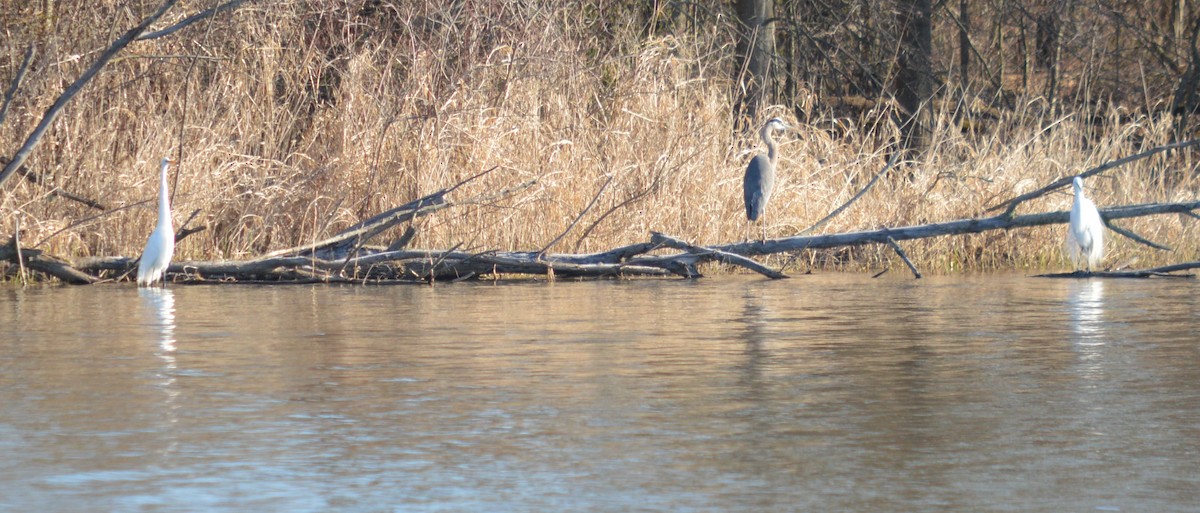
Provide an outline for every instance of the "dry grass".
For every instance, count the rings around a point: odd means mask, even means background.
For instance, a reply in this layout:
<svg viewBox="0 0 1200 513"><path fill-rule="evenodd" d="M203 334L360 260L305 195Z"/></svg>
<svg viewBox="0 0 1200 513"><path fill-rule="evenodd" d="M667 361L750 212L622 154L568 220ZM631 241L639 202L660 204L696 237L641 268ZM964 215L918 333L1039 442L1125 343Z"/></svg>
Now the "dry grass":
<svg viewBox="0 0 1200 513"><path fill-rule="evenodd" d="M437 5L384 6L367 17L337 2L257 4L164 40L137 43L82 93L48 134L28 164L50 181L44 186L10 179L0 199L0 227L9 232L19 216L25 242L62 256L138 254L154 223L156 161L182 148L182 162L173 175L176 223L198 208L210 229L186 239L177 250L177 258L238 258L319 239L367 216L496 166L497 170L456 194L458 200L538 177L537 187L499 204L456 208L418 221L418 247L537 250L561 234L599 192L599 200L552 251L587 252L645 240L652 229L706 244L737 241L745 236L740 174L758 141L731 129L731 32L719 30L702 36L634 34L632 28L603 24L602 7L572 5L538 6L495 1L465 3L456 11ZM1057 178L1169 140L1169 121L1142 117L1118 121L1115 111L1085 112L1049 119L1034 99L995 122L975 119L969 110L940 109L932 151L889 177L824 229L830 232L933 222L980 215L986 207ZM896 133L886 111L849 119L822 114L815 96L797 100L809 117L796 120L792 109L774 105L762 117L782 116L802 128L783 137L779 184L767 216L771 236L786 236L803 229L852 196L885 162L884 145ZM52 100L137 13L103 3L77 2L70 18L44 25L31 9L0 12L11 36L1 43L0 78L8 82L27 43L38 42L39 58L0 132L0 155L14 152ZM1066 268L1062 226L905 243L909 256L927 271ZM1186 156L1145 160L1088 182L1099 206L1196 198L1196 179L1168 185L1159 177L1184 165ZM1196 222L1173 216L1122 222L1145 236L1179 248L1167 255L1119 239L1110 245L1109 264L1140 258L1139 265L1197 259ZM817 267L877 268L893 257L885 247L805 254L802 260ZM51 185L102 202L114 210L104 215L48 194ZM1060 193L1022 208L1023 212L1070 208L1070 196ZM194 1L174 15L211 4Z"/></svg>

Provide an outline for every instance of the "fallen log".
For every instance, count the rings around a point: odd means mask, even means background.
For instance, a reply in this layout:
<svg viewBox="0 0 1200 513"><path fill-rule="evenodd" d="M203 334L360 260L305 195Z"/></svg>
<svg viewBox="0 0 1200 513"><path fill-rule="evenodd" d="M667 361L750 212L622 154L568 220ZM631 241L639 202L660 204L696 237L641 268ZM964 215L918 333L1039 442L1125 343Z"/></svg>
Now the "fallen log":
<svg viewBox="0 0 1200 513"><path fill-rule="evenodd" d="M348 257L359 250L366 242L395 225L461 204L477 204L498 200L535 185L536 180L531 180L496 192L492 194L471 198L460 203L452 202L446 199L446 195L474 180L491 172L492 168L449 187L371 217L321 241L296 247L269 252L261 258L270 258L287 255L312 255L325 259L339 259ZM405 246L415 232L407 232L401 238L402 244L398 241L391 244L390 248Z"/></svg>
<svg viewBox="0 0 1200 513"><path fill-rule="evenodd" d="M539 252L477 252L403 249L387 251L361 247L361 237L379 228L380 224L362 224L335 243L356 239L354 251L334 252L335 258L321 258L315 250L334 238L301 248L306 254L294 254L296 248L272 253L244 261L186 261L172 263L168 270L171 280L196 283L223 282L354 282L369 283L404 282L417 283L510 275L538 275L589 278L645 276L699 278L698 265L713 261L742 266L776 279L786 276L746 258L755 255L870 244L887 244L895 248L897 241L1064 223L1069 222L1069 211L1016 216L1001 215L985 218L967 219L905 227L708 246L694 245L668 235L653 233L650 241L590 254L543 254ZM129 273L137 260L124 257L83 258L72 265L32 249L17 250L14 242L0 249L0 260L22 263L28 268L54 276L70 283L94 283L113 273ZM1117 219L1169 213L1192 213L1200 208L1200 201L1110 207L1100 211L1106 222ZM408 204L410 208L390 211L377 223L389 223L407 216L420 215L426 207L440 209L452 203L418 201ZM650 254L665 249L683 251L675 254ZM1160 269L1143 272L1170 272Z"/></svg>
<svg viewBox="0 0 1200 513"><path fill-rule="evenodd" d="M705 257L728 264L744 267L764 275L772 279L786 279L787 275L769 268L743 256L711 248L694 246L679 239L652 231L651 243L682 250L699 257Z"/></svg>
<svg viewBox="0 0 1200 513"><path fill-rule="evenodd" d="M1058 211L1045 213L1011 216L1003 214L991 217L966 219L904 227L812 236L801 236L761 241L754 241L716 246L711 248L743 255L762 255L809 249L819 249L870 244L887 244L889 238L896 241L978 233L988 231L1069 223L1070 211ZM1161 203L1121 206L1100 209L1101 216L1106 222L1110 220L1168 213L1185 213L1200 209L1200 200L1191 202Z"/></svg>
<svg viewBox="0 0 1200 513"><path fill-rule="evenodd" d="M45 253L40 250L20 247L15 237L0 247L0 261L8 261L28 269L46 274L70 284L91 284L100 280L96 277L83 273L64 260Z"/></svg>
<svg viewBox="0 0 1200 513"><path fill-rule="evenodd" d="M644 276L659 277L673 275L699 277L689 258L644 257L626 262L589 261L585 258L567 258L560 260L550 257L539 258L532 252L503 252L471 253L459 251L403 250L377 253L337 260L326 260L308 256L273 257L242 261L174 261L167 270L173 281L195 283L219 281L260 282L302 280L336 282L346 281L393 282L399 281L420 282L452 280L489 275L553 275L565 277L621 277ZM87 272L126 273L134 268L136 259L125 257L88 257L75 262L77 269Z"/></svg>
<svg viewBox="0 0 1200 513"><path fill-rule="evenodd" d="M1054 273L1035 275L1035 277L1048 278L1137 278L1141 279L1148 278L1195 278L1195 274L1175 274L1180 271L1200 268L1200 262L1187 262L1141 270L1121 271L1077 271L1066 273Z"/></svg>

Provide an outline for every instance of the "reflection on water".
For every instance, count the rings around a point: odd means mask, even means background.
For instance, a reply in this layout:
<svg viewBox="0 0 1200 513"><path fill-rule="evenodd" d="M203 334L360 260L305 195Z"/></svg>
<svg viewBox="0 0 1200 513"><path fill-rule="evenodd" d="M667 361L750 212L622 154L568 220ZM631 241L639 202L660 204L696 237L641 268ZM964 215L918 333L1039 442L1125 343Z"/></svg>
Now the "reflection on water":
<svg viewBox="0 0 1200 513"><path fill-rule="evenodd" d="M167 369L175 369L174 353L176 349L174 332L175 328L174 294L172 290L163 288L140 287L137 292L143 303L143 314L147 320L146 325L153 327L153 332L157 335L159 350L157 354L163 361Z"/></svg>
<svg viewBox="0 0 1200 513"><path fill-rule="evenodd" d="M1071 326L1074 336L1072 342L1075 349L1080 354L1080 376L1091 379L1101 379L1104 374L1104 346L1106 342L1104 315L1105 308L1104 299L1104 280L1073 280L1069 282L1068 305L1071 315Z"/></svg>
<svg viewBox="0 0 1200 513"><path fill-rule="evenodd" d="M1182 281L1041 280L1018 277L883 280L833 274L775 282L750 278L581 283L460 284L442 287L185 287L158 289L107 287L0 290L0 466L0 510L123 511L1190 511L1200 500L1200 362L1198 286Z"/></svg>
<svg viewBox="0 0 1200 513"><path fill-rule="evenodd" d="M1104 299L1104 280L1091 279L1089 280L1072 280L1068 282L1069 288L1068 304L1072 315L1072 329L1079 337L1079 344L1102 343L1103 339L1104 313L1105 308Z"/></svg>
<svg viewBox="0 0 1200 513"><path fill-rule="evenodd" d="M174 293L171 289L157 287L139 287L137 291L142 304L143 325L147 326L151 335L150 339L157 341L157 349L154 353L162 364L156 375L159 379L158 387L162 390L165 396L162 409L167 424L175 424L178 420L178 408L177 399L181 392L176 382L177 363L176 358ZM164 448L162 452L168 452L174 449L174 445Z"/></svg>

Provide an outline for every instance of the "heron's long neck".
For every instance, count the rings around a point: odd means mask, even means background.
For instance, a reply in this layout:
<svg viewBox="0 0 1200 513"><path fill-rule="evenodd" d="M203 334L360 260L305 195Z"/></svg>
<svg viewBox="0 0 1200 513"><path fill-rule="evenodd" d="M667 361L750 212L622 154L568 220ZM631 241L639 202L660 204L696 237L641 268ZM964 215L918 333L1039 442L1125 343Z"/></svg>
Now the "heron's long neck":
<svg viewBox="0 0 1200 513"><path fill-rule="evenodd" d="M760 135L767 147L769 160L773 163L776 161L777 153L777 146L771 135L769 127L764 127L761 132Z"/></svg>
<svg viewBox="0 0 1200 513"><path fill-rule="evenodd" d="M172 225L167 176L167 172L169 164L163 163L160 173L160 184L158 214L158 221L159 225L164 225L169 227Z"/></svg>

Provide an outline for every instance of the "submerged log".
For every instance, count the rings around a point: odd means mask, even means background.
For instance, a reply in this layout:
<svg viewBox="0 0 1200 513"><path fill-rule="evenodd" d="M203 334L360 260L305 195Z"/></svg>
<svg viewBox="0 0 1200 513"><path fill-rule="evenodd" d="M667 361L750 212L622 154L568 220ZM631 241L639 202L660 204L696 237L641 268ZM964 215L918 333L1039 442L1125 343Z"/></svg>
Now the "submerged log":
<svg viewBox="0 0 1200 513"><path fill-rule="evenodd" d="M1194 274L1189 273L1183 274L1176 274L1181 271L1200 268L1200 262L1187 262L1141 270L1119 271L1077 271L1066 273L1055 273L1036 275L1034 277L1051 278L1137 278L1141 279L1148 278L1195 278Z"/></svg>

